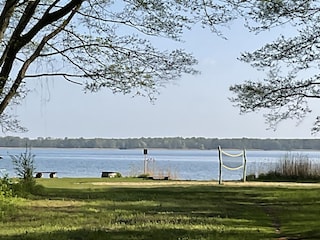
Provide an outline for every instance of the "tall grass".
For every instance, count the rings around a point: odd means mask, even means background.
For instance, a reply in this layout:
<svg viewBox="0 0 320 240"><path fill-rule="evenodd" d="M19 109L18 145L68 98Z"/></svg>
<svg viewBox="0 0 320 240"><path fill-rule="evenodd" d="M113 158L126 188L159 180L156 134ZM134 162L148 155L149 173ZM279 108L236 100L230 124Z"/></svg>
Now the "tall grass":
<svg viewBox="0 0 320 240"><path fill-rule="evenodd" d="M320 181L320 164L313 161L309 159L307 155L301 154L296 154L288 153L284 155L274 167L275 168L271 170L266 174L260 174L259 179L279 180L283 180L308 181Z"/></svg>

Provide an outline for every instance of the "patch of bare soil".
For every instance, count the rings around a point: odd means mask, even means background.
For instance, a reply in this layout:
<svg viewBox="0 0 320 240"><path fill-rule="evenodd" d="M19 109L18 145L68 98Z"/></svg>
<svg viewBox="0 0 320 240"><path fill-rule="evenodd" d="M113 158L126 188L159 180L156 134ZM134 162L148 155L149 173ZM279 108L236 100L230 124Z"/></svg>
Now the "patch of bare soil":
<svg viewBox="0 0 320 240"><path fill-rule="evenodd" d="M287 182L225 182L222 184L226 185L243 186L263 186L288 187L313 187L318 188L320 187L320 183L305 183Z"/></svg>
<svg viewBox="0 0 320 240"><path fill-rule="evenodd" d="M219 185L217 181L184 181L186 180L173 181L169 180L169 181L164 180L160 181L154 180L156 181L150 181L128 182L120 182L122 181L116 182L94 182L90 183L93 185L108 186L146 186L150 187L165 186L179 186L198 185L202 185L200 186L206 185L210 186ZM320 183L302 183L280 182L241 182L227 181L222 183L222 185L231 186L253 186L251 187L258 186L264 186L285 187L311 187L320 188Z"/></svg>
<svg viewBox="0 0 320 240"><path fill-rule="evenodd" d="M189 185L217 185L217 182L213 181L169 181L163 180L161 181L149 181L129 182L93 182L92 185L109 186L146 186L150 187L165 186L175 186L175 185L179 186L184 185L184 186Z"/></svg>

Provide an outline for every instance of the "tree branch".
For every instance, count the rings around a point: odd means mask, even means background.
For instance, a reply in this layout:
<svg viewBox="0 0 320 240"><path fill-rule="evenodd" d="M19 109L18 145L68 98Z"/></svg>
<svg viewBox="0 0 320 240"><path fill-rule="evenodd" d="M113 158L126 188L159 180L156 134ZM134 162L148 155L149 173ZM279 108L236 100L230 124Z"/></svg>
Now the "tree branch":
<svg viewBox="0 0 320 240"><path fill-rule="evenodd" d="M75 84L79 85L83 85L83 83L72 80L69 78L82 78L86 76L84 75L80 75L64 73L42 73L40 74L35 74L25 75L25 78L33 78L50 77L55 77L60 76L64 78L68 81Z"/></svg>
<svg viewBox="0 0 320 240"><path fill-rule="evenodd" d="M3 112L17 92L17 90L25 76L25 74L30 65L40 54L42 50L49 40L56 36L71 20L80 6L79 4L70 14L66 20L64 20L62 24L55 30L48 35L44 37L34 52L30 57L30 58L25 61L20 69L20 70L10 90L6 95L0 104L0 114L4 113Z"/></svg>
<svg viewBox="0 0 320 240"><path fill-rule="evenodd" d="M3 9L0 16L0 43L3 39L3 37L6 30L9 24L10 19L14 13L15 7L19 0L6 0L5 5L3 8ZM0 64L1 66L1 62Z"/></svg>

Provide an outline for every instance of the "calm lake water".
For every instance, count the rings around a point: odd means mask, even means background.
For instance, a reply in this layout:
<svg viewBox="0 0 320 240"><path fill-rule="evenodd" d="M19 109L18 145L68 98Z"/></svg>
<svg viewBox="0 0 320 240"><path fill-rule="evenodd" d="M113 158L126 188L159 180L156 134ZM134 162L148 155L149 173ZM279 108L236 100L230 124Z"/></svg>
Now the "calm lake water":
<svg viewBox="0 0 320 240"><path fill-rule="evenodd" d="M144 158L143 149L117 150L119 149L67 149L45 148L34 148L30 151L35 155L35 165L36 171L53 171L57 172L57 177L100 177L102 171L114 171L119 172L124 176L136 176L144 172ZM148 149L148 166L149 170L154 171L155 175L169 175L178 179L185 180L218 180L218 175L219 163L217 150L178 150L156 149ZM275 164L289 152L285 151L251 151L247 150L247 174L257 174L266 172ZM0 168L2 173L7 173L11 177L16 176L10 155L19 155L26 150L22 148L0 148L0 155L3 159L0 162ZM223 179L234 180L242 178L242 170L234 171L223 169ZM294 154L301 154L314 161L320 161L320 152L298 151L289 153ZM224 159L230 166L235 167L241 164L241 158L235 158L231 160L226 158ZM228 151L226 152L235 153L239 153L239 151Z"/></svg>

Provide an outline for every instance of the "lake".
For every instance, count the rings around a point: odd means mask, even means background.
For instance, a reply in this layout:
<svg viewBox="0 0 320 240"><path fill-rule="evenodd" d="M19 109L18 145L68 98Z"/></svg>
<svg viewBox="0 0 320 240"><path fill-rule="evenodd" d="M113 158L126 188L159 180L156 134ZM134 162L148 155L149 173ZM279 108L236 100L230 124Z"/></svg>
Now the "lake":
<svg viewBox="0 0 320 240"><path fill-rule="evenodd" d="M57 172L57 177L101 177L101 172L106 171L112 171L119 172L124 176L136 176L143 173L145 168L143 149L128 149L124 150L116 149L74 149L40 148L32 148L32 152L35 156L35 160L34 164L37 171L52 171ZM178 150L156 149L148 149L147 161L149 170L160 176L168 175L181 180L218 180L218 175L219 163L217 150ZM289 152L285 151L253 151L247 150L247 174L257 174L266 172L283 157ZM10 155L19 155L26 150L22 148L0 148L0 156L2 156L2 160L0 160L0 168L3 174L6 173L11 177L16 176ZM223 180L234 180L241 179L242 175L242 170L234 171L223 169ZM295 151L289 153L296 154L301 154L306 156L313 161L319 161L320 157L320 152L316 151ZM224 159L231 166L237 166L242 163L240 158L233 158L232 160ZM230 153L238 153L241 151L230 151Z"/></svg>

